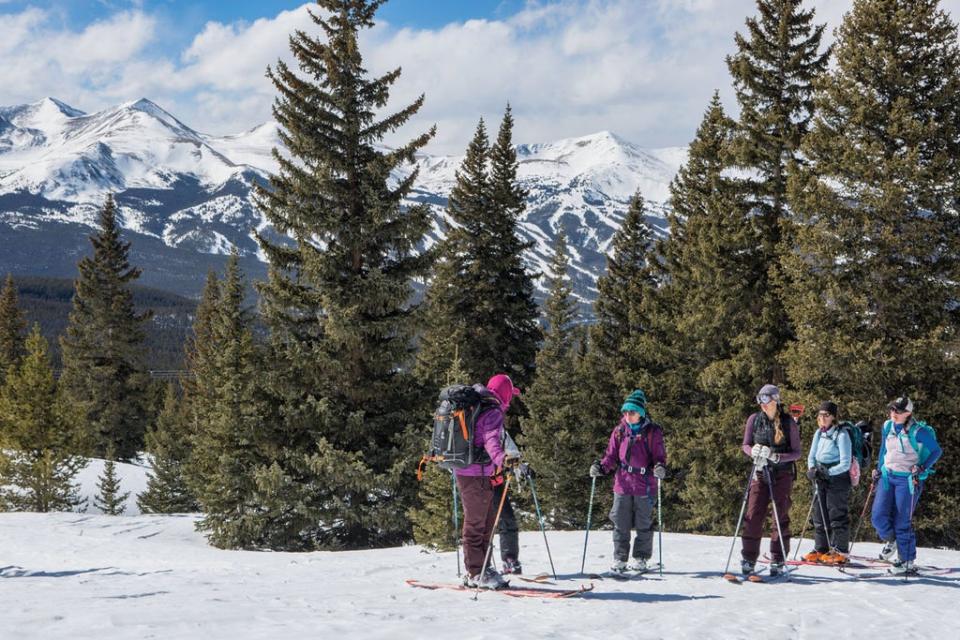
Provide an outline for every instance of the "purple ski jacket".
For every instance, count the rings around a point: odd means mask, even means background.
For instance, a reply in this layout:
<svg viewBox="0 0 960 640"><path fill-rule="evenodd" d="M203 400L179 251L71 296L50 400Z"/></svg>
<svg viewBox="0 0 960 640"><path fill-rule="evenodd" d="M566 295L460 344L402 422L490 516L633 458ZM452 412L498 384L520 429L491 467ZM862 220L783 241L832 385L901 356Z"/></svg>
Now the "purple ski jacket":
<svg viewBox="0 0 960 640"><path fill-rule="evenodd" d="M656 479L653 475L653 467L658 463L666 465L666 455L662 428L647 418L642 419L640 431L631 443L631 428L622 417L620 423L613 430L605 453L601 461L601 468L606 473L616 470L614 478L614 493L622 495L655 495L657 488Z"/></svg>
<svg viewBox="0 0 960 640"><path fill-rule="evenodd" d="M502 446L503 436L504 412L502 408L491 407L478 416L475 427L474 442L475 446L484 448L489 456L492 462L485 464L476 463L461 469L457 469L455 473L459 476L493 476L501 465L506 454ZM482 387L484 395L494 395L489 391Z"/></svg>

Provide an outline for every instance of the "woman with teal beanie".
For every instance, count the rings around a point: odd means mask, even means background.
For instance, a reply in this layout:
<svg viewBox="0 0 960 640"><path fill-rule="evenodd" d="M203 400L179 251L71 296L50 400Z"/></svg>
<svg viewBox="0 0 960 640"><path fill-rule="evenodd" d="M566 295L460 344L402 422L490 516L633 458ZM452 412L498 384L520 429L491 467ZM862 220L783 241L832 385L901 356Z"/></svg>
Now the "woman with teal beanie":
<svg viewBox="0 0 960 640"><path fill-rule="evenodd" d="M647 411L647 400L643 391L638 389L627 396L621 408L621 421L612 431L604 457L593 463L590 469L590 477L598 477L615 471L614 484L614 501L609 516L614 526L614 563L611 570L617 573L646 570L648 561L652 554L653 534L653 506L657 493L658 484L666 475L666 456L662 428L651 420ZM632 554L633 562L628 566L632 528L637 532Z"/></svg>

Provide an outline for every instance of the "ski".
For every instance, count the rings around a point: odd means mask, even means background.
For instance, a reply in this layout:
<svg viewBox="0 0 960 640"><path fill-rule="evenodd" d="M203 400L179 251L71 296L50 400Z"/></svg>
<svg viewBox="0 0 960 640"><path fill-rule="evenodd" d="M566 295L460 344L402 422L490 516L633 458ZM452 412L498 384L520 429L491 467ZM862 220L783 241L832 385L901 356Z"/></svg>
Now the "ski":
<svg viewBox="0 0 960 640"><path fill-rule="evenodd" d="M869 564L873 567L879 568L892 566L895 563L877 558L873 558L861 556L855 556L851 555L850 558ZM933 572L945 574L960 572L958 568L941 567L929 565L914 565L917 569L923 572Z"/></svg>
<svg viewBox="0 0 960 640"><path fill-rule="evenodd" d="M732 573L723 574L723 578L729 582L736 584L741 584L745 582L758 583L770 583L778 581L786 577L790 574L796 571L797 567L787 567L779 574L774 576L766 575L767 569L765 568L751 573L744 576L739 576Z"/></svg>
<svg viewBox="0 0 960 640"><path fill-rule="evenodd" d="M644 570L640 571L634 571L628 570L617 572L619 571L609 571L599 575L602 578L609 578L622 581L628 581L632 579L643 578L647 574L653 572L659 572L663 567L658 563L650 565Z"/></svg>
<svg viewBox="0 0 960 640"><path fill-rule="evenodd" d="M593 584L581 584L577 589L551 589L531 587L515 587L507 586L498 590L480 589L481 592L497 593L512 597L566 598L577 596L593 590ZM431 590L450 590L468 592L477 592L476 588L454 583L429 583L414 579L406 579L406 584L413 587Z"/></svg>
<svg viewBox="0 0 960 640"><path fill-rule="evenodd" d="M516 574L511 574L510 579L514 578L514 577L522 581L535 584L555 585L556 583L550 580L550 575L544 573L531 577L527 577Z"/></svg>
<svg viewBox="0 0 960 640"><path fill-rule="evenodd" d="M879 566L858 562L832 563L825 563L802 560L788 560L784 563L789 566L815 566L833 568L857 568L864 569L875 568ZM757 562L768 564L772 561L768 556L763 556L765 557Z"/></svg>

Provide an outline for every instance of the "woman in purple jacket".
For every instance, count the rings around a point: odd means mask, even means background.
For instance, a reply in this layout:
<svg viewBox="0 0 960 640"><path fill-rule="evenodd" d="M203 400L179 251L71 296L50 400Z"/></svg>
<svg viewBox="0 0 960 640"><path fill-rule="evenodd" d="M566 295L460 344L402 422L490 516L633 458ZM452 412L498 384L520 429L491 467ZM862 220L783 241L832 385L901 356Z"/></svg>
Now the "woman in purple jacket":
<svg viewBox="0 0 960 640"><path fill-rule="evenodd" d="M464 516L462 532L462 541L466 573L463 584L472 587L496 589L506 586L506 582L501 575L490 566L484 566L486 552L492 535L497 506L493 499L494 491L493 479L505 464L509 465L513 459L505 453L502 445L504 416L513 398L521 393L505 373L492 376L485 386L475 385L476 389L483 395L496 400L476 419L473 444L484 452L479 462L456 471L456 479L463 506Z"/></svg>
<svg viewBox="0 0 960 640"><path fill-rule="evenodd" d="M790 524L791 492L796 473L795 462L802 455L798 424L781 404L779 389L770 383L760 389L756 398L760 410L747 418L741 451L752 460L755 472L749 486L748 499L743 521L741 570L745 574L753 573L759 553L762 532L772 493L778 517L779 527L775 522L771 529L770 555L771 559L770 572L772 576L782 573L785 560L790 548ZM766 482L769 476L773 487Z"/></svg>
<svg viewBox="0 0 960 640"><path fill-rule="evenodd" d="M616 471L614 479L614 501L609 516L613 524L614 562L610 570L617 573L648 570L647 563L652 554L653 534L653 504L657 494L657 483L666 476L666 456L662 428L650 420L646 410L646 398L643 390L635 390L626 399L621 408L622 418L611 434L603 460L594 461L589 471L592 478ZM636 529L637 533L633 548L633 563L627 564L632 529Z"/></svg>

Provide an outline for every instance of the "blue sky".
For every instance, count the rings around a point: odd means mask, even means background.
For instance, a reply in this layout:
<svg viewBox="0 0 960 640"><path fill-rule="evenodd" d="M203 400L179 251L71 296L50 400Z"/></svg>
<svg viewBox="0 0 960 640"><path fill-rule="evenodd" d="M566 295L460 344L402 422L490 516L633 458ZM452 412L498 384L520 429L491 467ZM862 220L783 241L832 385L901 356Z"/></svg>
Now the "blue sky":
<svg viewBox="0 0 960 640"><path fill-rule="evenodd" d="M644 147L684 146L689 142L715 89L731 112L736 108L724 59L734 49L734 35L756 11L755 0L390 0L379 10L377 27L362 34L361 47L368 70L377 74L401 65L404 72L391 93L390 108L398 108L425 92L427 102L418 117L397 134L402 140L435 123L439 133L428 150L435 153L462 153L480 117L496 123L508 101L514 108L517 142L544 142L609 130ZM267 121L276 91L263 76L267 66L289 57L287 37L295 28L317 33L307 16L308 2L269 0L0 0L0 105L23 104L51 95L87 113L146 96L193 128L213 134L237 133ZM807 0L830 29L837 26L853 0ZM942 0L941 6L957 15L960 0Z"/></svg>

